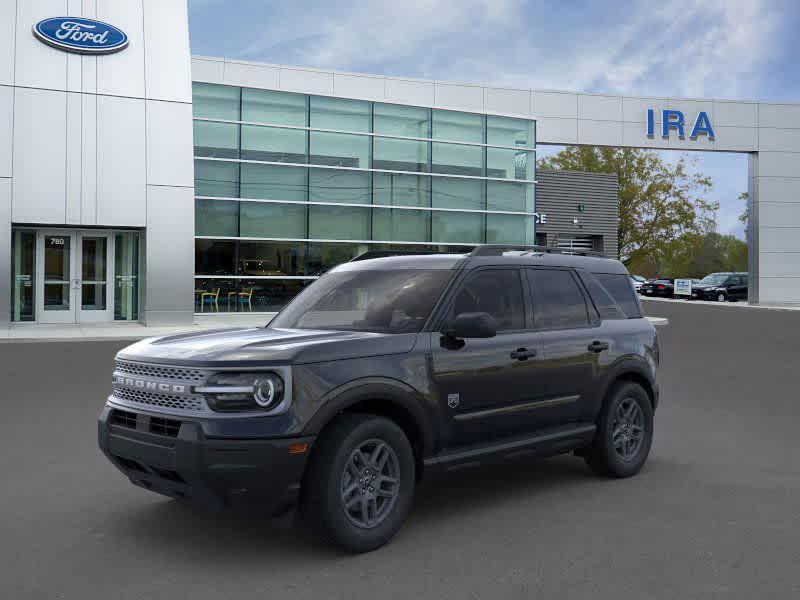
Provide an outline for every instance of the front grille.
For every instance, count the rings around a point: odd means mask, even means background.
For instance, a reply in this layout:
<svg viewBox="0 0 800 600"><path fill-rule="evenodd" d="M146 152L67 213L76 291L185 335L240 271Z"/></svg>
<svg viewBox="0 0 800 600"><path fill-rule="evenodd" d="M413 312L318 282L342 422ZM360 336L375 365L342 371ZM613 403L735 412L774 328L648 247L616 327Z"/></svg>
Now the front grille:
<svg viewBox="0 0 800 600"><path fill-rule="evenodd" d="M134 389L115 385L112 392L113 396L121 400L135 403L147 407L157 407L182 411L203 412L207 411L205 400L199 396L164 394Z"/></svg>
<svg viewBox="0 0 800 600"><path fill-rule="evenodd" d="M180 428L181 422L177 420L155 417L150 418L150 432L155 434L168 436L171 437L177 437Z"/></svg>
<svg viewBox="0 0 800 600"><path fill-rule="evenodd" d="M138 363L122 360L115 360L115 371L121 374L142 377L155 378L165 380L177 380L197 383L205 380L207 373L201 370L188 368L153 365L142 363Z"/></svg>
<svg viewBox="0 0 800 600"><path fill-rule="evenodd" d="M113 409L110 420L111 424L131 429L136 429L137 425L137 415L134 413L117 409Z"/></svg>

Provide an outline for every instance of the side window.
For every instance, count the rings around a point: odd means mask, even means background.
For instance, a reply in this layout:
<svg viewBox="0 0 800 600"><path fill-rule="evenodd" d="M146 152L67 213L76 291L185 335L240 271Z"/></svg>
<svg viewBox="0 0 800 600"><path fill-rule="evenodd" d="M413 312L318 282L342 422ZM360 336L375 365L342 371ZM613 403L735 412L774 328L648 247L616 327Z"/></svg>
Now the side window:
<svg viewBox="0 0 800 600"><path fill-rule="evenodd" d="M534 320L537 328L545 329L586 327L589 323L587 308L584 296L577 281L570 271L564 270L538 269L526 269L527 277L533 298Z"/></svg>
<svg viewBox="0 0 800 600"><path fill-rule="evenodd" d="M610 294L594 275L588 272L582 272L578 273L585 286L599 314L602 319L624 319L628 317Z"/></svg>
<svg viewBox="0 0 800 600"><path fill-rule="evenodd" d="M498 331L524 329L524 304L523 295L518 269L498 269L496 270L481 270L470 276L457 293L450 311L450 319L461 313L476 312L485 312L489 314L496 320Z"/></svg>
<svg viewBox="0 0 800 600"><path fill-rule="evenodd" d="M624 274L609 274L595 273L594 275L601 284L609 293L628 318L638 318L642 316L640 306L635 291L628 275Z"/></svg>

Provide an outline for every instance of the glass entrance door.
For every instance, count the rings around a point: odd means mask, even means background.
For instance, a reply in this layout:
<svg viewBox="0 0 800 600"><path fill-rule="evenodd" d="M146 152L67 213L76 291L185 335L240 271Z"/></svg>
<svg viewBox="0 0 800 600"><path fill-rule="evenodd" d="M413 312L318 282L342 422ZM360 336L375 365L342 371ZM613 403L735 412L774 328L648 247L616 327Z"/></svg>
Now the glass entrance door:
<svg viewBox="0 0 800 600"><path fill-rule="evenodd" d="M78 296L77 300L78 318L79 322L109 321L113 320L113 300L110 296L112 291L110 284L113 280L112 265L110 258L111 235L107 233L85 232L79 232L77 236L79 243L79 273L80 279L76 291Z"/></svg>
<svg viewBox="0 0 800 600"><path fill-rule="evenodd" d="M64 323L106 321L113 321L113 287L108 284L112 279L112 263L110 259L113 243L111 234L102 232L39 231L37 249L37 307L38 321L44 323Z"/></svg>

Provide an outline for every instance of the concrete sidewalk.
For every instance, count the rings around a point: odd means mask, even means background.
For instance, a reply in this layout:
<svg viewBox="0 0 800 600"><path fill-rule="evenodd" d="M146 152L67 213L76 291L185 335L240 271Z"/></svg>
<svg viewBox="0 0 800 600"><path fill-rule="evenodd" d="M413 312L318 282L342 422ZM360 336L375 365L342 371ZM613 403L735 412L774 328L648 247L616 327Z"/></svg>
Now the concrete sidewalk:
<svg viewBox="0 0 800 600"><path fill-rule="evenodd" d="M16 323L0 329L0 343L20 341L73 341L122 340L136 340L154 336L161 336L183 331L199 331L230 327L264 327L277 313L241 314L234 313L221 315L195 315L195 324L186 326L149 327L135 322L128 322L85 324L36 324Z"/></svg>

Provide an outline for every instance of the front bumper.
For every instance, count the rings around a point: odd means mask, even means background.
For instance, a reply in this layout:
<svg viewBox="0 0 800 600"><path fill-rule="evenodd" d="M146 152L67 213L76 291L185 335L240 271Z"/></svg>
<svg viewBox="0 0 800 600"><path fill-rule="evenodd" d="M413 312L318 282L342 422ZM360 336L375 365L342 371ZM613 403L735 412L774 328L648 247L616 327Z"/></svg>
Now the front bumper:
<svg viewBox="0 0 800 600"><path fill-rule="evenodd" d="M314 441L314 437L262 439L217 439L205 437L200 423L179 418L166 418L160 415L106 405L98 420L98 444L107 458L137 486L174 498L184 498L213 509L232 508L257 508L261 513L276 514L290 507L296 502L310 449Z"/></svg>

